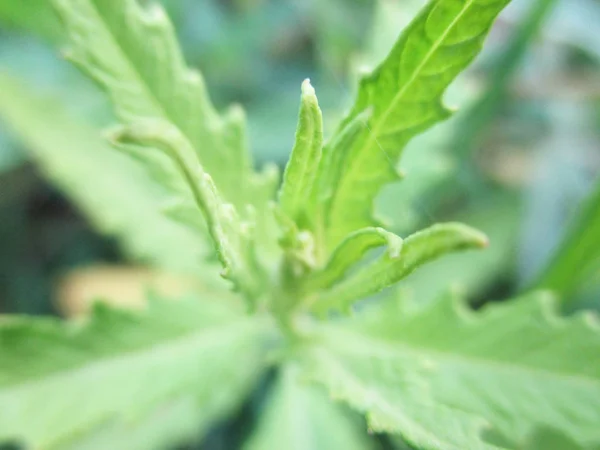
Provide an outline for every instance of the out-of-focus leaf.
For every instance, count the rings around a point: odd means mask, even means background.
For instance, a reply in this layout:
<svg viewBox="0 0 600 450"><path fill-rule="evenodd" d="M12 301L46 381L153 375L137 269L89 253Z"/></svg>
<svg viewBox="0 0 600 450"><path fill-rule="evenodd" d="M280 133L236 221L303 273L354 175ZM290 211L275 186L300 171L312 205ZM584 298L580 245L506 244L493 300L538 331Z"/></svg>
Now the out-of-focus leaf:
<svg viewBox="0 0 600 450"><path fill-rule="evenodd" d="M551 289L561 294L565 303L574 300L576 291L583 286L592 278L598 279L597 273L600 272L600 183L596 185L594 191L581 207L579 212L573 220L566 236L552 258L550 262L534 284L538 288Z"/></svg>
<svg viewBox="0 0 600 450"><path fill-rule="evenodd" d="M192 299L177 301L152 300L144 312L122 312L99 305L90 318L82 323L66 323L50 318L16 317L0 326L0 440L14 439L36 448L65 448L74 441L83 440L87 434L102 436L104 432L117 437L128 428L141 430L145 419L152 419L163 435L173 439L172 444L189 437L190 423L156 419L156 414L168 414L170 409L193 406L198 432L203 431L214 421L224 417L236 408L253 387L264 366L266 340L273 333L269 323L257 317L249 318L240 315L241 307L233 311L217 299ZM126 441L112 442L104 448L129 449ZM157 449L155 442L146 442L139 449Z"/></svg>
<svg viewBox="0 0 600 450"><path fill-rule="evenodd" d="M192 398L183 398L158 407L136 421L111 421L84 435L76 437L70 442L61 445L60 450L104 450L108 449L123 450L162 450L172 447L174 443L186 443L202 436L205 427L203 414Z"/></svg>
<svg viewBox="0 0 600 450"><path fill-rule="evenodd" d="M537 0L532 2L524 19L520 22L516 31L512 35L501 55L495 58L493 62L493 67L489 70L490 76L487 82L487 88L478 100L469 108L467 113L461 116L461 122L457 124L454 135L450 145L452 151L460 155L465 159L471 154L474 145L486 125L490 123L506 96L508 85L527 50L557 2L556 0Z"/></svg>
<svg viewBox="0 0 600 450"><path fill-rule="evenodd" d="M4 24L10 27L15 27L25 31L33 32L50 41L59 42L62 33L58 18L52 9L49 0L24 0L20 1L8 0L0 0L0 24Z"/></svg>
<svg viewBox="0 0 600 450"><path fill-rule="evenodd" d="M257 428L244 448L246 450L288 449L293 450L361 450L373 448L372 442L368 440L366 433L361 432L360 422L356 421L340 406L332 402L325 393L314 386L300 380L298 367L289 366L282 369L270 395Z"/></svg>
<svg viewBox="0 0 600 450"><path fill-rule="evenodd" d="M189 272L199 272L202 260L208 252L206 244L198 240L187 227L182 226L165 217L159 209L167 199L154 185L145 173L128 158L113 149L101 139L99 132L65 110L64 106L56 99L41 95L7 75L1 75L0 80L0 118L23 141L43 172L66 193L100 231L116 237L131 256L150 261L156 265Z"/></svg>

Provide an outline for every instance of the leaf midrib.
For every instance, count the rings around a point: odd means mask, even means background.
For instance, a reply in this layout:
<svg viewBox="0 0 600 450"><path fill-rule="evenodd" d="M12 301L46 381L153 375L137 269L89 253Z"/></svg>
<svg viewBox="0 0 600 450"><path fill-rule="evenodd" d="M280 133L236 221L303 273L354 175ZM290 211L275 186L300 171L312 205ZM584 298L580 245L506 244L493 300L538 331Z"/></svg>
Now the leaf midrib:
<svg viewBox="0 0 600 450"><path fill-rule="evenodd" d="M400 419L404 424L409 423L413 426L418 428L423 435L426 435L440 445L447 445L448 441L434 434L427 425L422 423L409 415L404 414L401 408L397 408L386 398L373 389L361 388L364 391L369 391L369 399L376 399L381 415L388 415L396 419ZM363 380L357 377L342 364L331 358L324 357L324 359L329 366L333 366L338 372L346 375L346 377L350 376L353 384L361 386ZM381 430L387 432L394 431L403 434L403 427L401 425L395 427L386 429L386 427ZM366 413L372 408L365 406L361 403L359 409ZM315 378L315 382L323 383L329 391L329 386L324 384L320 378ZM451 407L460 411L471 413L459 407ZM349 404L353 404L352 398L345 396ZM410 400L413 401L412 397Z"/></svg>
<svg viewBox="0 0 600 450"><path fill-rule="evenodd" d="M142 86L148 98L163 117L167 121L178 130L181 136L185 136L190 148L194 149L194 155L199 164L203 164L195 145L192 144L193 140L189 134L181 128L180 124L174 120L171 114L154 93L147 80L134 64L132 59L129 57L129 53L124 46L116 37L110 22L106 20L95 0L90 0L90 4L94 7L95 12L107 31L115 47L120 51L122 59L129 69L131 74L137 79L140 86Z"/></svg>
<svg viewBox="0 0 600 450"><path fill-rule="evenodd" d="M372 337L358 332L331 328L323 333L326 340L334 343L334 348L342 343L347 345L351 339L328 339L327 334L340 334L347 338L354 338L352 345L353 350L362 348L365 353L373 353L373 349L377 347L383 348L385 353L408 353L418 358L428 354L445 361L456 362L464 366L474 365L488 368L492 366L504 371L509 370L522 373L532 373L535 380L539 376L554 378L568 382L573 381L581 385L591 386L596 389L600 386L600 381L587 376L570 373L559 373L537 367L512 364L506 361L489 360L478 357L470 357L456 353L446 352L425 346L412 345L404 341L387 342L382 339Z"/></svg>
<svg viewBox="0 0 600 450"><path fill-rule="evenodd" d="M99 358L92 358L85 360L78 366L71 366L52 372L48 372L36 377L29 377L24 382L10 383L0 386L0 395L5 391L16 389L29 389L34 386L62 377L75 377L92 372L106 365L124 363L125 366L130 367L133 358L142 359L148 356L152 359L161 360L163 352L171 353L175 347L192 346L191 342L197 342L198 347L202 345L201 341L206 340L209 344L222 344L221 340L216 339L216 337L231 336L235 333L241 335L243 331L249 331L254 327L258 329L258 322L247 319L233 320L225 325L220 324L208 328L192 330L152 344L121 352L117 351L116 354Z"/></svg>
<svg viewBox="0 0 600 450"><path fill-rule="evenodd" d="M363 167L362 159L371 152L374 143L378 143L377 137L381 127L384 125L389 115L408 90L418 78L421 72L434 54L439 50L449 34L457 23L472 6L475 0L467 0L461 11L436 41L409 79L393 98L389 106L380 117L375 126L371 129L367 128L369 136L368 140L361 149L355 153L356 157L352 161L353 163L339 182L344 185L346 180L352 180L357 167ZM385 149L381 146L381 151L385 154ZM335 193L339 193L342 190L338 188Z"/></svg>

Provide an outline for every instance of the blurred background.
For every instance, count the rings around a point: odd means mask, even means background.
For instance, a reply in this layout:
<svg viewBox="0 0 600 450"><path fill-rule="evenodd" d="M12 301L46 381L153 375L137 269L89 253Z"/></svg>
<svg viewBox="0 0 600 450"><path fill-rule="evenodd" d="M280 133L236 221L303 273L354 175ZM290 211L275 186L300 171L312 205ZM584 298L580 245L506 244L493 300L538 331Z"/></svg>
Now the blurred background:
<svg viewBox="0 0 600 450"><path fill-rule="evenodd" d="M492 240L488 250L444 258L409 277L400 287L425 303L449 287L462 290L475 306L513 296L534 288L551 288L559 295L566 311L600 306L600 0L514 0L497 22L479 59L449 90L446 101L459 109L454 117L412 141L399 164L407 176L401 183L385 189L378 201L378 210L401 236L437 221L458 219L484 230ZM140 302L149 283L171 293L186 288L169 274L187 271L190 257L168 250L183 246L186 235L174 232L159 214L150 182L131 161L116 153L101 140L101 130L115 122L101 92L61 58L62 28L45 0L0 0L0 314L12 313L73 315L85 310L91 300L99 295L117 302ZM188 62L203 72L215 104L221 110L234 101L243 105L249 118L251 144L258 167L271 160L283 167L293 143L302 80L309 77L317 91L329 132L351 103L357 78L383 58L404 25L411 19L425 0L164 0L164 4L177 29Z"/></svg>

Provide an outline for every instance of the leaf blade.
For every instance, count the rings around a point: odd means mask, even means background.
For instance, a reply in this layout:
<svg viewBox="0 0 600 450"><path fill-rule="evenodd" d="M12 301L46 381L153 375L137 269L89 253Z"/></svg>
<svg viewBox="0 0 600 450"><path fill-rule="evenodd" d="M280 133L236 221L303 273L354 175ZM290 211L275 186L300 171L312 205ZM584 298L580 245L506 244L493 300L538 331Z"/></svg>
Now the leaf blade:
<svg viewBox="0 0 600 450"><path fill-rule="evenodd" d="M449 116L449 111L441 104L441 96L449 84L458 74L479 52L486 34L496 16L509 0L432 0L405 30L386 59L372 74L361 81L358 97L352 110L338 129L338 133L369 105L373 105L373 114L352 147L342 150L350 155L344 159L349 162L337 179L329 181L333 194L325 208L326 215L320 219L327 229L327 244L331 250L348 232L373 225L372 206L374 198L384 184L400 179L395 166L404 146L412 137Z"/></svg>
<svg viewBox="0 0 600 450"><path fill-rule="evenodd" d="M428 385L430 394L438 404L448 405L484 418L501 433L517 442L522 441L539 426L554 428L584 446L597 442L600 438L596 425L600 417L600 367L596 364L588 364L600 358L600 329L596 319L586 313L573 317L559 318L553 309L554 299L542 293L537 293L515 300L489 306L475 313L451 295L421 309L400 303L400 308L384 308L358 326L361 336L372 336L425 363L430 369L419 373L423 381Z"/></svg>
<svg viewBox="0 0 600 450"><path fill-rule="evenodd" d="M274 249L269 227L271 218L267 206L276 191L277 175L271 167L262 174L255 173L248 149L244 114L240 107L232 107L223 115L218 114L209 100L203 80L199 73L188 68L178 46L172 25L161 7L156 3L144 8L135 0L75 0L51 0L63 21L70 40L69 58L101 86L111 99L117 116L124 125L131 126L138 122L156 121L169 123L183 136L193 150L198 162L211 177L224 200L237 208L240 214L245 214L249 204L254 210L261 234L256 238L266 241L265 248ZM163 186L178 198L182 193L172 191L171 186Z"/></svg>
<svg viewBox="0 0 600 450"><path fill-rule="evenodd" d="M286 167L283 178L283 182L279 192L279 202L282 211L295 221L299 221L300 217L308 202L307 194L312 191L321 154L321 149L323 141L323 128L322 115L315 92L307 78L302 85L301 105L295 142L290 159Z"/></svg>
<svg viewBox="0 0 600 450"><path fill-rule="evenodd" d="M467 448L477 450L490 450L499 448L484 441L481 435L486 422L463 411L434 403L419 375L425 366L387 345L376 345L375 341L365 340L365 336L324 328L316 331L317 337L299 356L304 371L303 376L327 389L331 397L347 404L354 409L366 415L369 426L373 431L399 434L406 441L416 448L427 450L459 450Z"/></svg>
<svg viewBox="0 0 600 450"><path fill-rule="evenodd" d="M419 266L450 252L486 247L488 243L487 237L483 233L459 223L440 223L415 233L404 240L399 254L386 253L354 274L334 286L330 289L317 294L312 298L313 311L320 315L324 315L329 309L335 309L347 312L355 301L376 293L396 283L408 275Z"/></svg>
<svg viewBox="0 0 600 450"><path fill-rule="evenodd" d="M0 78L0 116L7 125L27 146L30 154L46 177L52 180L77 206L96 229L116 238L129 256L168 269L198 274L202 257L208 254L211 248L206 243L187 228L164 217L160 212L161 205L166 199L144 172L127 158L117 152L101 139L95 129L85 121L74 116L58 98L36 90L9 75L2 74Z"/></svg>
<svg viewBox="0 0 600 450"><path fill-rule="evenodd" d="M352 417L338 405L333 404L324 393L299 378L299 369L291 365L283 367L274 386L256 430L245 445L243 450L255 450L285 448L291 450L325 450L334 449L357 450L369 449L374 447L365 434L359 431Z"/></svg>
<svg viewBox="0 0 600 450"><path fill-rule="evenodd" d="M565 302L569 301L580 287L585 284L587 278L592 278L592 274L600 269L600 217L600 182L598 182L594 190L582 206L578 214L571 224L567 234L545 269L534 283L535 288L551 289L561 294Z"/></svg>
<svg viewBox="0 0 600 450"><path fill-rule="evenodd" d="M403 240L398 236L382 228L376 228L372 227L359 230L348 235L333 252L326 264L323 268L310 274L304 282L305 288L312 291L331 287L337 281L342 279L351 266L359 262L365 255L370 250L383 246L387 246L390 257L395 258L399 256L403 245Z"/></svg>
<svg viewBox="0 0 600 450"><path fill-rule="evenodd" d="M146 312L138 314L98 307L88 323L80 324L64 324L53 319L14 318L0 325L0 398L3 407L0 413L0 439L18 439L33 446L46 448L59 447L112 421L137 423L159 406L183 399L190 401L202 412L200 428L232 410L254 385L265 361L264 343L270 332L261 320L242 318L235 312L215 301L202 302L192 299L178 302L153 301ZM103 389L89 388L102 382ZM217 388L222 385L226 392Z"/></svg>
<svg viewBox="0 0 600 450"><path fill-rule="evenodd" d="M168 123L149 121L115 130L111 136L118 145L139 145L156 148L168 155L176 164L190 189L194 201L207 223L208 230L216 247L218 256L224 267L223 276L228 279L254 303L261 292L264 275L255 258L254 243L247 226L242 223L232 205L224 203L211 178L203 169L200 164L194 164L194 152L186 138L177 129ZM195 173L190 169L195 166Z"/></svg>

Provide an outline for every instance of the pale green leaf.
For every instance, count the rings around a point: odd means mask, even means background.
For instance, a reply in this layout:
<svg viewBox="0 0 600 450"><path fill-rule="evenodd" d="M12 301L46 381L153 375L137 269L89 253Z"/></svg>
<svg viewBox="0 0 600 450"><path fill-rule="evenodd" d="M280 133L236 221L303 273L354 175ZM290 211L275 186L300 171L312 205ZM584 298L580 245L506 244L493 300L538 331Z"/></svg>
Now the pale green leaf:
<svg viewBox="0 0 600 450"><path fill-rule="evenodd" d="M279 201L282 212L286 214L292 219L301 224L300 220L306 206L309 202L309 194L313 188L321 155L323 139L323 127L322 116L314 89L307 78L302 85L301 103L294 147L284 173L283 182L279 194Z"/></svg>
<svg viewBox="0 0 600 450"><path fill-rule="evenodd" d="M247 318L218 299L201 301L191 299L179 301L152 301L146 310L138 313L117 311L98 305L91 317L82 323L65 323L57 319L16 317L0 325L0 440L16 440L38 449L65 448L74 441L84 440L87 434L101 436L103 432L118 434L119 430L143 428L143 421L180 406L182 402L194 405L198 433L236 408L253 387L265 364L265 346L272 332L271 323L258 317ZM165 419L162 430L166 435L178 436L178 430L170 427L182 427L187 434L189 426Z"/></svg>
<svg viewBox="0 0 600 450"><path fill-rule="evenodd" d="M247 146L244 113L239 107L232 108L223 116L218 114L210 102L201 75L187 67L176 41L174 30L162 8L157 3L144 8L135 0L52 0L63 19L70 41L69 57L101 85L111 98L118 118L126 125L152 121L166 123L173 127L195 156L194 161L190 158L188 170L196 172L196 162L211 176L225 202L232 204L244 215L248 204L254 207L260 231L265 233L258 238L272 241L268 227L263 226L268 219L267 203L274 195L276 177L272 171L260 177L254 172Z"/></svg>
<svg viewBox="0 0 600 450"><path fill-rule="evenodd" d="M364 450L374 447L362 430L360 422L355 420L339 405L334 404L323 391L310 384L298 379L299 371L297 367L291 365L282 368L272 392L269 396L256 430L251 436L243 450L268 450L272 449L303 450Z"/></svg>
<svg viewBox="0 0 600 450"><path fill-rule="evenodd" d="M405 239L399 252L393 249L385 253L373 262L367 264L328 290L323 291L315 295L311 300L313 304L313 310L321 315L332 309L348 311L354 302L376 293L396 283L408 275L419 266L450 252L485 247L488 242L486 236L476 230L458 223L437 224L416 233Z"/></svg>
<svg viewBox="0 0 600 450"><path fill-rule="evenodd" d="M325 237L322 241L330 251L350 232L373 225L372 210L375 197L383 185L398 179L396 163L406 143L414 136L451 114L442 104L442 96L447 87L480 51L484 39L496 16L510 0L431 0L412 23L406 28L388 56L374 72L361 81L357 100L349 114L339 127L338 133L342 133L366 108L372 107L372 113L351 145L337 150L344 153L342 169L337 176L329 181L329 188L333 191L331 197L321 209L324 214L316 219L320 222L315 228L326 228ZM325 153L323 162L333 158ZM326 152L332 150L325 146Z"/></svg>
<svg viewBox="0 0 600 450"><path fill-rule="evenodd" d="M232 204L224 203L211 178L195 160L196 156L185 137L174 127L167 122L151 121L141 121L134 125L119 128L112 133L111 137L117 145L133 146L138 145L159 149L175 163L190 190L193 201L197 206L197 215L203 213L209 233L216 245L218 256L224 267L223 276L232 281L237 288L254 301L261 293L265 277L255 255L251 224L242 222Z"/></svg>
<svg viewBox="0 0 600 450"><path fill-rule="evenodd" d="M426 367L419 374L428 387L428 392L438 405L444 405L485 418L498 432L514 442L522 442L539 427L554 428L584 447L600 440L600 364L600 327L596 317L586 314L563 318L556 316L553 299L543 294L533 294L527 297L485 307L482 311L474 312L449 296L424 308L400 302L399 307L389 307L357 319L355 331L369 346L387 345L405 357L409 365ZM345 340L340 334L336 339Z"/></svg>
<svg viewBox="0 0 600 450"><path fill-rule="evenodd" d="M44 95L3 73L0 77L0 120L26 144L31 156L43 173L73 201L91 223L101 232L116 237L126 252L134 258L149 261L158 266L198 273L203 259L210 251L210 246L188 229L164 217L159 208L167 199L142 170L128 158L113 149L101 139L98 132L84 121L69 112L61 102L51 96Z"/></svg>
<svg viewBox="0 0 600 450"><path fill-rule="evenodd" d="M322 325L312 336L311 345L304 348L299 357L303 367L303 377L324 386L335 400L342 401L366 415L371 431L399 434L415 448L430 450L492 450L498 447L484 441L482 435L486 422L477 417L449 406L435 404L428 394L422 373L426 369L422 360L385 341L372 339L360 333L329 325Z"/></svg>
<svg viewBox="0 0 600 450"><path fill-rule="evenodd" d="M174 443L189 442L201 437L207 424L202 411L192 398L187 397L158 406L148 414L133 421L113 420L82 436L77 437L65 444L61 444L61 450L163 450L172 448Z"/></svg>

